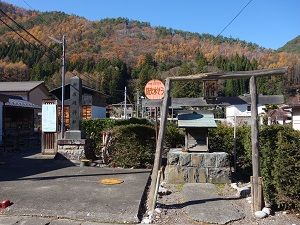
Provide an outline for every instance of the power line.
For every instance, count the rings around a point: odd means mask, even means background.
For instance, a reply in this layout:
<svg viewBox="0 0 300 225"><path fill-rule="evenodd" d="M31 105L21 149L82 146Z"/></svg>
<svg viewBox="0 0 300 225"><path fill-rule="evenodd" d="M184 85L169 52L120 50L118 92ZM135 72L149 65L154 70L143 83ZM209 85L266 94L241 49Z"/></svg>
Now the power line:
<svg viewBox="0 0 300 225"><path fill-rule="evenodd" d="M36 45L32 43L25 38L18 32L12 27L3 20L0 18L0 21L14 32L20 37L31 45L37 49L39 49Z"/></svg>
<svg viewBox="0 0 300 225"><path fill-rule="evenodd" d="M29 3L24 0L23 1L30 9L31 7L31 10L35 11L35 10ZM48 24L48 23L43 17L40 13L39 16L42 20L44 23Z"/></svg>
<svg viewBox="0 0 300 225"><path fill-rule="evenodd" d="M216 37L217 38L231 25L234 21L246 8L253 0L249 0L241 9L229 23L222 29ZM214 61L218 56L215 56L211 62L210 61L209 65L213 65L212 64ZM220 51L219 55L221 53Z"/></svg>
<svg viewBox="0 0 300 225"><path fill-rule="evenodd" d="M58 53L54 51L41 41L29 32L21 25L8 15L1 9L0 8L0 12L5 16L11 20L15 25L16 23L16 26L22 30L36 41L45 48L46 52L47 50L54 54L55 57L58 57Z"/></svg>
<svg viewBox="0 0 300 225"><path fill-rule="evenodd" d="M232 20L224 27L216 37L217 38L231 25L234 21L244 10L253 0L249 0L247 4L242 7L242 8Z"/></svg>
<svg viewBox="0 0 300 225"><path fill-rule="evenodd" d="M0 21L15 33L24 40L38 50L42 50L40 48L33 43L32 43L29 41L24 37L17 31L3 20L0 17ZM43 56L42 54L41 57L35 62L38 63L40 61ZM52 60L47 54L45 55L48 59ZM48 51L44 50L43 53L45 53Z"/></svg>

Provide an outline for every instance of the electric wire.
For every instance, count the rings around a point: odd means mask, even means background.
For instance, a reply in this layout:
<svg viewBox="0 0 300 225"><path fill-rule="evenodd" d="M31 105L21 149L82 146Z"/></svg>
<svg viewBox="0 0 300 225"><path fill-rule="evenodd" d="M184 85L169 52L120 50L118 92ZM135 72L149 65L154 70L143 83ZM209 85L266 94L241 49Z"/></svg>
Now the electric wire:
<svg viewBox="0 0 300 225"><path fill-rule="evenodd" d="M217 38L229 27L246 8L253 0L249 0L240 10L228 24L227 22L227 25L220 31L216 37ZM213 63L216 59L221 54L223 50L221 50L218 55L215 56L209 64L210 65L214 64Z"/></svg>
<svg viewBox="0 0 300 225"><path fill-rule="evenodd" d="M58 57L58 53L54 51L54 50L50 48L45 44L33 35L28 31L21 25L7 14L1 9L0 8L0 12L5 16L11 20L16 26L22 30L32 38L45 48L45 50L47 50L54 54L55 57Z"/></svg>

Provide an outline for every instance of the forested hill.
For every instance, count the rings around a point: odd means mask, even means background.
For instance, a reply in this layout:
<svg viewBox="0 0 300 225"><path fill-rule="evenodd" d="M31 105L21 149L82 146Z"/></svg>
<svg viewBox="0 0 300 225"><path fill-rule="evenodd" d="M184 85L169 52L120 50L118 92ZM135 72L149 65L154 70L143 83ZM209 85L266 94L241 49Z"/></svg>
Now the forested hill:
<svg viewBox="0 0 300 225"><path fill-rule="evenodd" d="M300 35L296 37L295 38L288 42L282 47L278 49L278 51L282 51L292 53L296 53L300 54Z"/></svg>
<svg viewBox="0 0 300 225"><path fill-rule="evenodd" d="M220 69L229 71L238 70L247 70L288 66L296 67L300 62L300 55L283 52L277 52L260 47L256 44L225 37L217 37L207 34L200 34L160 27L153 27L147 22L134 21L123 18L105 19L98 21L89 21L84 18L59 12L41 12L25 10L0 1L0 7L7 15L15 20L29 32L50 48L46 48L31 37L2 13L0 13L1 19L32 44L30 44L0 21L0 70L1 80L45 80L50 88L59 85L59 78L61 46L53 42L48 36L59 38L66 34L67 46L67 66L68 76L79 75L88 83L97 89L111 96L109 102L117 102L122 100L122 91L127 85L131 96L138 90L142 91L146 82L153 78L163 79L167 76L184 75L208 71L208 65ZM260 92L266 94L279 93L283 92L283 79L287 86L298 85L298 74L291 72L287 78L269 78L260 82ZM245 81L230 81L220 84L220 94L235 95L247 92L247 80ZM193 97L201 95L201 85L196 83L188 83L185 85L175 84L173 95L178 96L183 95Z"/></svg>

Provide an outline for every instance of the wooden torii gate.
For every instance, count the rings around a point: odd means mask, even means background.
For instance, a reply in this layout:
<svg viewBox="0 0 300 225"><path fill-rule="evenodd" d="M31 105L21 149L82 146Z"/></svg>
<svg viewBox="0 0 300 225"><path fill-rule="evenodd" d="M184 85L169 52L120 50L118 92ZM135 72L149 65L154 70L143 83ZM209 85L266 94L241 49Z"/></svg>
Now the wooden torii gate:
<svg viewBox="0 0 300 225"><path fill-rule="evenodd" d="M161 166L163 144L163 140L165 135L165 130L167 121L168 109L170 105L170 94L172 81L180 81L203 80L237 79L250 78L249 87L250 85L251 105L251 132L252 154L252 190L251 188L253 207L253 211L258 211L262 209L263 202L262 195L262 191L258 184L261 179L260 174L259 158L258 123L258 119L257 104L258 100L257 95L256 77L275 75L282 75L288 72L288 67L282 67L284 68L268 69L247 71L227 72L212 72L186 76L174 77L168 77L165 82L165 91L162 104L160 125L156 147L154 164L151 176L151 182L148 199L149 210L154 210L156 201L156 189L159 181L158 176Z"/></svg>

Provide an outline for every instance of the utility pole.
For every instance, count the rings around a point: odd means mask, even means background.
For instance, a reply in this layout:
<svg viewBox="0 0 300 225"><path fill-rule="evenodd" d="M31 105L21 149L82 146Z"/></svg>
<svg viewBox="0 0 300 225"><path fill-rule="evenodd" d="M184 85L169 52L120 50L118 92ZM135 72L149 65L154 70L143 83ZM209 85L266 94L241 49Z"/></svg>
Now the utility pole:
<svg viewBox="0 0 300 225"><path fill-rule="evenodd" d="M125 85L124 98L124 119L127 119L127 92L126 87Z"/></svg>
<svg viewBox="0 0 300 225"><path fill-rule="evenodd" d="M65 35L63 35L62 44L62 92L61 109L61 139L64 139L64 97L65 75Z"/></svg>
<svg viewBox="0 0 300 225"><path fill-rule="evenodd" d="M139 94L139 90L137 90L136 95L137 100L136 107L136 117L139 118L139 109L140 99Z"/></svg>
<svg viewBox="0 0 300 225"><path fill-rule="evenodd" d="M65 77L65 57L66 43L65 36L64 34L61 41L55 38L49 36L49 38L53 40L53 41L62 45L62 65L61 82L62 86L61 101L61 139L64 139L64 97L65 99L64 95Z"/></svg>

